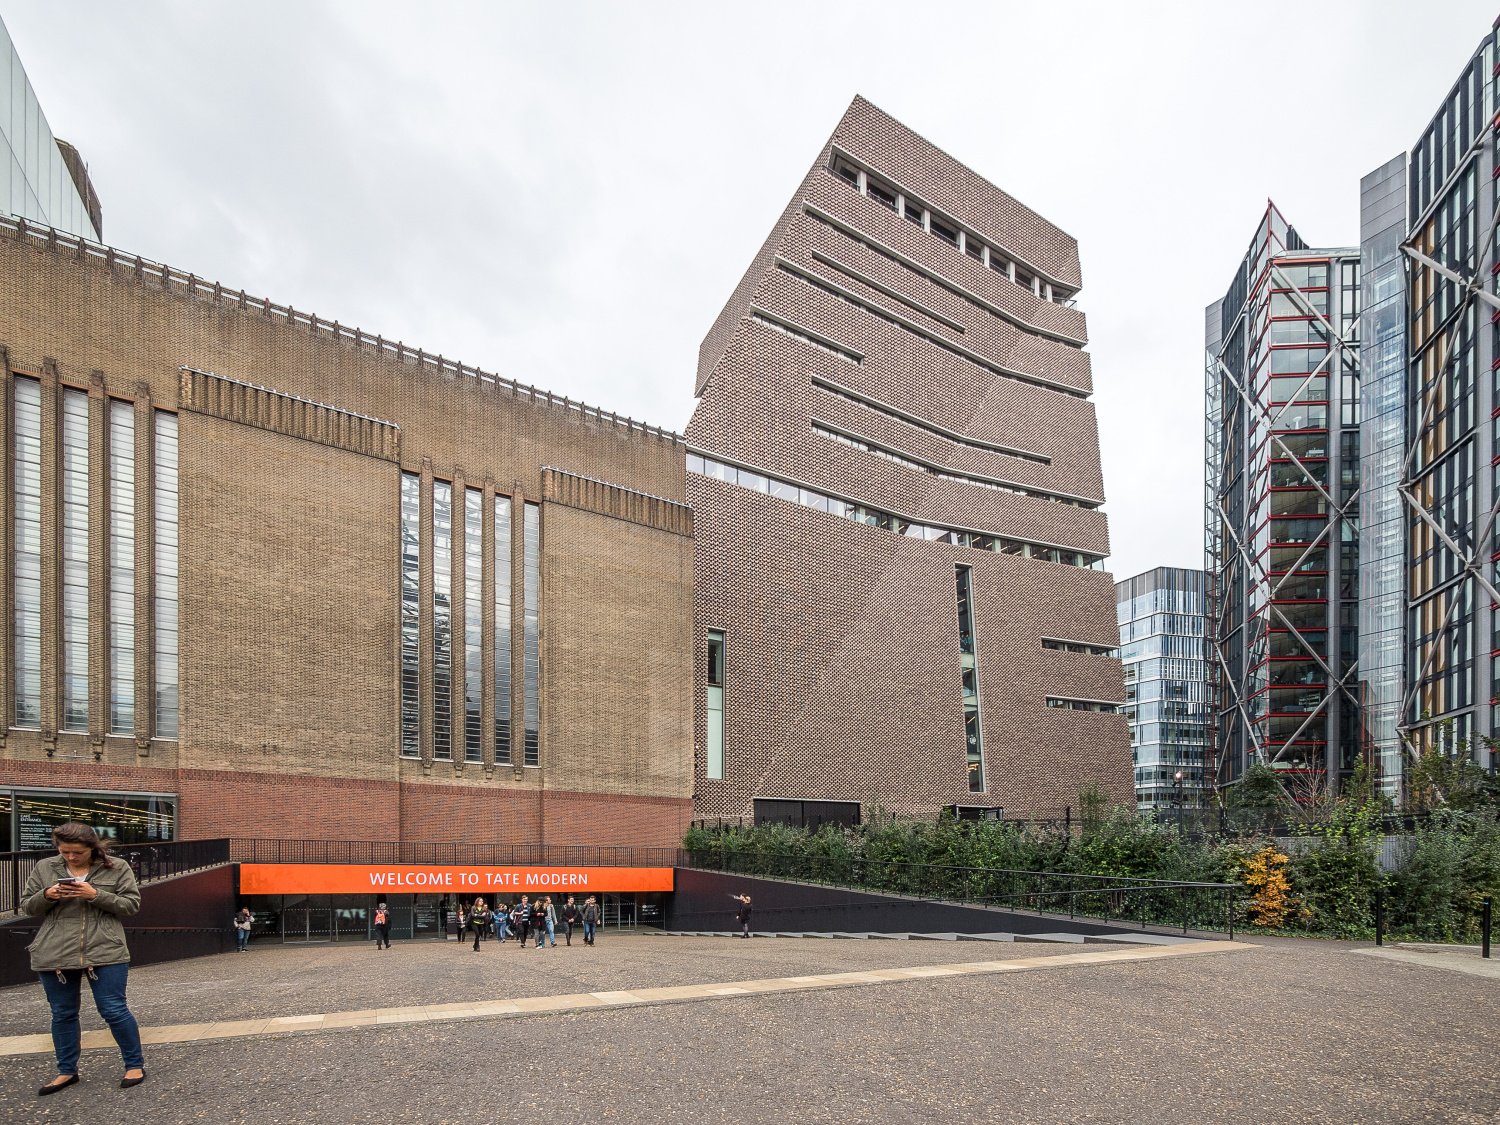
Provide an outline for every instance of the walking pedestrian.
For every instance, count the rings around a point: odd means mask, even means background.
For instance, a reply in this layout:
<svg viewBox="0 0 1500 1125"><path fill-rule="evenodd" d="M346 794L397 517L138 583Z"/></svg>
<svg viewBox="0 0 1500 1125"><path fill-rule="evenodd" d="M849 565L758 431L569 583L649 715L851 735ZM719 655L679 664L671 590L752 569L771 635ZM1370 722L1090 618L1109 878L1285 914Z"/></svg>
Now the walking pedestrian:
<svg viewBox="0 0 1500 1125"><path fill-rule="evenodd" d="M571 937L575 926L582 921L582 912L575 902L575 896L568 895L562 911L562 919L565 930L565 939L567 946L571 947Z"/></svg>
<svg viewBox="0 0 1500 1125"><path fill-rule="evenodd" d="M550 948L555 948L555 929L557 917L551 898L548 896L538 901L537 948L542 948L544 938Z"/></svg>
<svg viewBox="0 0 1500 1125"><path fill-rule="evenodd" d="M491 922L490 912L487 908L483 897L477 897L469 914L469 924L474 936L473 951L479 952L481 937L489 927Z"/></svg>
<svg viewBox="0 0 1500 1125"><path fill-rule="evenodd" d="M233 924L237 946L237 952L246 952L248 945L253 919L251 912L246 906L242 906L234 917Z"/></svg>
<svg viewBox="0 0 1500 1125"><path fill-rule="evenodd" d="M736 920L742 929L742 937L747 939L751 936L749 927L751 916L751 898L748 894L730 895L730 897L741 903L736 913Z"/></svg>
<svg viewBox="0 0 1500 1125"><path fill-rule="evenodd" d="M519 903L513 908L511 920L519 938L519 947L523 950L527 948L532 918L532 908L528 896L523 895Z"/></svg>
<svg viewBox="0 0 1500 1125"><path fill-rule="evenodd" d="M599 920L599 908L593 895L586 897L582 912L582 918L585 944L591 946L595 944L596 927Z"/></svg>
<svg viewBox="0 0 1500 1125"><path fill-rule="evenodd" d="M51 831L59 855L38 861L28 877L20 902L23 914L44 919L29 949L31 969L38 973L51 1009L51 1029L58 1074L38 1091L39 1096L51 1095L79 1081L80 1030L79 1019L81 984L87 976L96 1008L109 1027L120 1050L125 1068L119 1087L131 1089L146 1078L138 1024L125 1002L130 956L121 919L139 912L141 898L136 876L126 861L108 856L107 846L88 825L68 821Z"/></svg>
<svg viewBox="0 0 1500 1125"><path fill-rule="evenodd" d="M509 905L500 902L493 911L493 923L495 936L497 943L502 944L507 940L509 925Z"/></svg>
<svg viewBox="0 0 1500 1125"><path fill-rule="evenodd" d="M391 946L390 939L390 913L386 902L382 900L377 902L373 920L375 941L377 950L383 948L388 950Z"/></svg>

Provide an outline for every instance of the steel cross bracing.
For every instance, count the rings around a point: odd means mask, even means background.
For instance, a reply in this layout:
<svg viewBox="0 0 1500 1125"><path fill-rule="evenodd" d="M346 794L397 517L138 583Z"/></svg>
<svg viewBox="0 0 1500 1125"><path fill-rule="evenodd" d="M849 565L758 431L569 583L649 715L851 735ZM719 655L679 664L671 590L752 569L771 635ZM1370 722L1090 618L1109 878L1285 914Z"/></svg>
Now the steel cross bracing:
<svg viewBox="0 0 1500 1125"><path fill-rule="evenodd" d="M1429 643L1420 671L1406 685L1396 729L1408 761L1415 762L1422 752L1418 732L1445 718L1441 715L1414 721L1412 711L1422 684L1446 646L1442 643L1464 601L1465 586L1471 583L1487 594L1492 604L1500 603L1500 593L1488 572L1489 548L1500 507L1500 489L1494 490L1489 507L1467 549L1460 545L1442 522L1440 514L1422 500L1418 477L1430 474L1436 466L1429 463L1419 475L1411 471L1421 447L1436 395L1426 395L1420 417L1410 431L1398 489L1405 509L1431 531L1461 565L1455 578L1426 593L1432 598L1446 598L1443 620ZM1467 344L1477 352L1483 321L1476 306L1483 304L1500 311L1500 297L1487 289L1484 264L1500 226L1497 192L1490 191L1490 217L1484 237L1475 240L1464 270L1445 265L1415 247L1416 232L1401 247L1408 261L1408 295L1413 291L1415 279L1424 271L1458 286L1461 294L1436 344L1441 359L1432 381L1434 386L1446 379L1460 356L1457 346L1472 315L1475 336ZM1454 180L1483 149L1489 130L1484 131L1453 176ZM1477 360L1473 365L1471 394L1478 394L1478 379L1483 375ZM1409 597L1405 609L1409 611L1413 603Z"/></svg>
<svg viewBox="0 0 1500 1125"><path fill-rule="evenodd" d="M1323 499L1327 512L1326 523L1284 574L1274 578L1229 518L1223 490L1216 489L1214 516L1219 528L1227 532L1239 561L1253 583L1264 582L1269 587L1264 610L1295 638L1305 657L1314 660L1324 674L1324 696L1291 735L1272 748L1263 739L1248 707L1245 684L1232 675L1221 643L1224 599L1218 599L1210 640L1212 655L1246 732L1258 763L1276 764L1316 718L1324 713L1340 693L1356 708L1360 703L1351 681L1358 668L1353 661L1340 677L1274 601L1283 584L1295 575L1312 552L1321 547L1334 557L1333 530L1343 527L1358 508L1359 492L1357 488L1338 506L1325 486L1274 429L1282 414L1293 405L1312 380L1328 373L1334 355L1340 355L1357 376L1360 369L1358 347L1352 338L1358 323L1353 318L1343 334L1336 331L1326 315L1320 312L1273 261L1277 255L1268 255L1272 260L1262 281L1244 303L1247 311L1267 281L1279 282L1305 314L1319 323L1330 344L1321 362L1305 376L1287 402L1273 412L1254 394L1254 390L1232 372L1218 354L1210 356L1215 373L1260 422L1279 451L1278 459L1288 459ZM1211 533L1221 545L1213 553L1214 578L1218 578L1228 561L1218 529ZM1222 777L1225 741L1216 737L1215 778ZM1223 482L1222 450L1214 467L1219 485ZM1333 465L1337 457L1331 447L1326 461ZM1329 293L1340 290L1330 277ZM1241 317L1249 317L1246 310L1236 318L1236 331ZM1325 563L1325 571L1330 577L1336 572ZM1217 414L1221 425L1224 416L1222 406ZM1243 440L1248 451L1248 431ZM1330 440L1336 427L1329 426Z"/></svg>

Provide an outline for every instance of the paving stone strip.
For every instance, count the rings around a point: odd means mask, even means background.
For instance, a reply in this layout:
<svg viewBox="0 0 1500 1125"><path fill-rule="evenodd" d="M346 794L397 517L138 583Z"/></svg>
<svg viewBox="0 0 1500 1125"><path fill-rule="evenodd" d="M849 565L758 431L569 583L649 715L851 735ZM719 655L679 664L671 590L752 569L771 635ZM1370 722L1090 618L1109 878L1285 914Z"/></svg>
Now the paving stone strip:
<svg viewBox="0 0 1500 1125"><path fill-rule="evenodd" d="M141 1028L143 1044L174 1044L221 1039L332 1030L377 1025L491 1018L740 997L784 992L894 983L962 975L977 975L1164 959L1218 952L1247 951L1258 947L1240 942L1208 941L1172 946L1102 950L1046 957L916 966L714 983L389 1008ZM49 1053L53 1049L50 1034L0 1037L0 1057ZM83 1048L114 1048L108 1029L86 1031L81 1038Z"/></svg>

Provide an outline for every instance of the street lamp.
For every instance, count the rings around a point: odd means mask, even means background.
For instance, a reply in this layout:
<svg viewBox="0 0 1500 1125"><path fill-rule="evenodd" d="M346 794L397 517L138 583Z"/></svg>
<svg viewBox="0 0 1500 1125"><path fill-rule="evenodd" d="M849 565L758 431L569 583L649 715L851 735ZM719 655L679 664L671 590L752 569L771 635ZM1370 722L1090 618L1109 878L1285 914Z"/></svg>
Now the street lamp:
<svg viewBox="0 0 1500 1125"><path fill-rule="evenodd" d="M1172 803L1176 811L1176 820L1179 836L1183 835L1183 792L1184 772L1179 768L1174 775L1172 789Z"/></svg>

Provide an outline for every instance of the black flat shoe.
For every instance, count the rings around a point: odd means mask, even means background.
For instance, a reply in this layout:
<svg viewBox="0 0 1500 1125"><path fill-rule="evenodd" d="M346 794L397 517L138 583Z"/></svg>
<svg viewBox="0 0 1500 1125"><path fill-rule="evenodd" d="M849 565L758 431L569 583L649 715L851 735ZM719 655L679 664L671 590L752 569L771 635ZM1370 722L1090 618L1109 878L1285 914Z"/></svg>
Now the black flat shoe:
<svg viewBox="0 0 1500 1125"><path fill-rule="evenodd" d="M79 1082L79 1075L75 1074L67 1077L65 1081L55 1081L38 1089L38 1096L48 1096Z"/></svg>
<svg viewBox="0 0 1500 1125"><path fill-rule="evenodd" d="M137 1086L144 1082L146 1078L146 1074L143 1069L141 1075L135 1078L122 1078L119 1083L120 1088L125 1089Z"/></svg>

